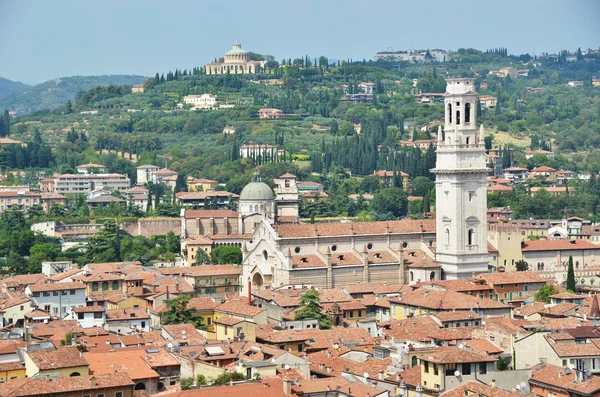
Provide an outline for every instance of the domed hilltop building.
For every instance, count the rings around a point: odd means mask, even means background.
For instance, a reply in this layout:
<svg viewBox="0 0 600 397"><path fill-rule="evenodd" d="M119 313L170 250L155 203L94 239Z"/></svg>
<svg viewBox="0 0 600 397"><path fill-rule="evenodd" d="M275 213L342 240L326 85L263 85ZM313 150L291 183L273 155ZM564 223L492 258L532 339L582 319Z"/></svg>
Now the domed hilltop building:
<svg viewBox="0 0 600 397"><path fill-rule="evenodd" d="M267 61L256 61L250 60L250 52L242 49L241 44L236 41L233 45L232 49L228 51L224 54L224 62L218 62L210 63L205 65L205 72L207 75L230 74L254 74L259 73Z"/></svg>

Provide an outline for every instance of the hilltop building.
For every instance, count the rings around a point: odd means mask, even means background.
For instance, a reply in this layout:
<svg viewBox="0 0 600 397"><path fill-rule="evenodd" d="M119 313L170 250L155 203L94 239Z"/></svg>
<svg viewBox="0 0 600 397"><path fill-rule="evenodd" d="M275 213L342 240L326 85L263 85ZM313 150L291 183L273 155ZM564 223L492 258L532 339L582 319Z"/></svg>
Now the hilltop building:
<svg viewBox="0 0 600 397"><path fill-rule="evenodd" d="M224 62L218 62L210 63L205 65L205 72L207 75L228 74L258 74L267 61L254 61L250 60L250 52L242 49L241 44L236 41L233 45L232 49L226 52L224 56Z"/></svg>

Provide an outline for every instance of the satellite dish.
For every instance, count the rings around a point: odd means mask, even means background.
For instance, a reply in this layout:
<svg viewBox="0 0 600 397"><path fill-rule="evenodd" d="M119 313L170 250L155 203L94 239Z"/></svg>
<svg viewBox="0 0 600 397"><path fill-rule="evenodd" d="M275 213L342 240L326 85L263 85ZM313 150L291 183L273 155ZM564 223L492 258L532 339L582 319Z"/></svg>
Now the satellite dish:
<svg viewBox="0 0 600 397"><path fill-rule="evenodd" d="M185 329L184 331L183 329L181 332L182 335L185 335L186 333Z"/></svg>
<svg viewBox="0 0 600 397"><path fill-rule="evenodd" d="M484 325L485 327L486 323L485 321L484 321L482 321L482 325Z"/></svg>
<svg viewBox="0 0 600 397"><path fill-rule="evenodd" d="M519 385L520 385L522 389L525 389L527 385L523 380Z"/></svg>
<svg viewBox="0 0 600 397"><path fill-rule="evenodd" d="M460 371L456 370L454 373L454 376L459 377L461 375Z"/></svg>
<svg viewBox="0 0 600 397"><path fill-rule="evenodd" d="M516 385L515 389L516 387L516 390L520 390L521 388L521 386L520 385Z"/></svg>
<svg viewBox="0 0 600 397"><path fill-rule="evenodd" d="M524 319L527 320L528 318L527 314L526 316L525 314Z"/></svg>
<svg viewBox="0 0 600 397"><path fill-rule="evenodd" d="M167 346L169 349L172 349L174 345L172 343L168 343Z"/></svg>
<svg viewBox="0 0 600 397"><path fill-rule="evenodd" d="M465 346L462 344L461 344L457 347L460 349L464 349Z"/></svg>
<svg viewBox="0 0 600 397"><path fill-rule="evenodd" d="M369 376L369 375L366 371L363 375L364 378L368 378Z"/></svg>
<svg viewBox="0 0 600 397"><path fill-rule="evenodd" d="M586 376L589 377L592 375L592 374L590 370L586 370L585 373Z"/></svg>
<svg viewBox="0 0 600 397"><path fill-rule="evenodd" d="M286 369L284 370L289 370L290 368L290 367L287 363L284 368Z"/></svg>

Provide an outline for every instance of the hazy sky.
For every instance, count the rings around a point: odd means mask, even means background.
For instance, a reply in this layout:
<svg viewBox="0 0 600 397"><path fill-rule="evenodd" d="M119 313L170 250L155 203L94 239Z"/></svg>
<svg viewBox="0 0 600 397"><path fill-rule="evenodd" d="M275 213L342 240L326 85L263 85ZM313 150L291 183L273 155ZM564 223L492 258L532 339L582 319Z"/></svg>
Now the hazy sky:
<svg viewBox="0 0 600 397"><path fill-rule="evenodd" d="M275 56L277 60L304 55L316 56L323 55L338 59L370 59L379 50L418 48L441 48L446 49L507 47L510 54L552 52L562 49L600 47L600 0L508 0L497 2L474 0L411 0L265 0L257 1L225 0L164 1L146 0L0 0L0 76L33 84L57 77L77 75L126 74L152 75L177 68L190 69L222 56L237 38L245 49Z"/></svg>

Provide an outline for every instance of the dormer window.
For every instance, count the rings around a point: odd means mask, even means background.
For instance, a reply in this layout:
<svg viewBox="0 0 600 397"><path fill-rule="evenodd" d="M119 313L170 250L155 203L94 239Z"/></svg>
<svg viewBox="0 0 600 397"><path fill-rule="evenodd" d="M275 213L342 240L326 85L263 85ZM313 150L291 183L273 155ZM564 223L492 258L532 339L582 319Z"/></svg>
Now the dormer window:
<svg viewBox="0 0 600 397"><path fill-rule="evenodd" d="M338 258L338 260L343 261L344 259L344 255L339 255Z"/></svg>

